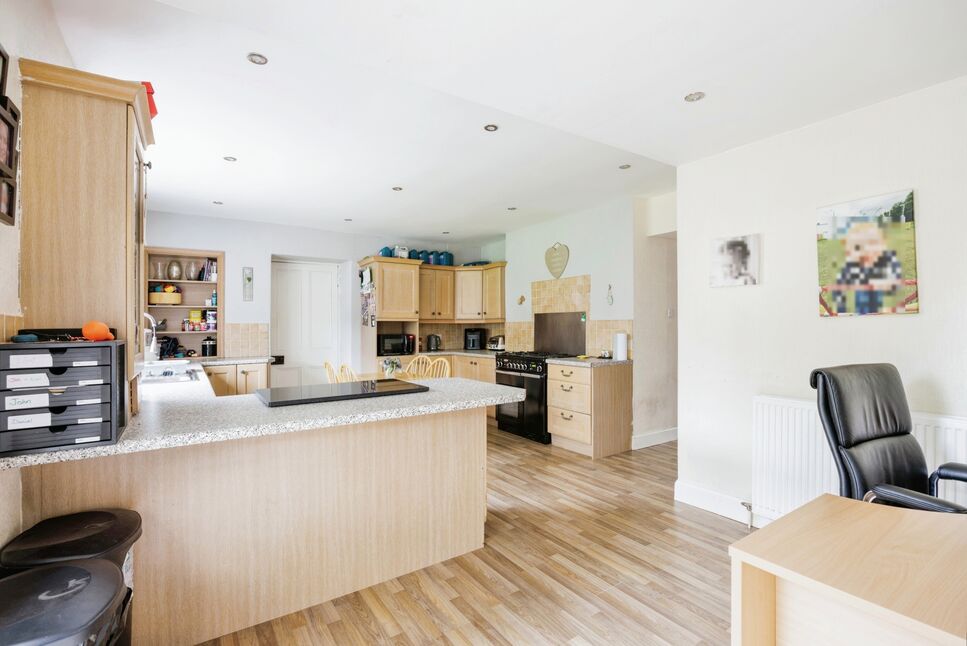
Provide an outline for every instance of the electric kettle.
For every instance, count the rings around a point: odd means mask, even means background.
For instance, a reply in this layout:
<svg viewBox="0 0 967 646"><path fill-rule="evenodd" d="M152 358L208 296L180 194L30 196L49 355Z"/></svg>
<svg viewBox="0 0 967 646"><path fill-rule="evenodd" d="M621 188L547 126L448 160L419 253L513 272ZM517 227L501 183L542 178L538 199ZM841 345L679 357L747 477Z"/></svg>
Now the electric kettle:
<svg viewBox="0 0 967 646"><path fill-rule="evenodd" d="M437 351L441 350L442 341L440 336L435 334L431 334L427 336L427 351Z"/></svg>

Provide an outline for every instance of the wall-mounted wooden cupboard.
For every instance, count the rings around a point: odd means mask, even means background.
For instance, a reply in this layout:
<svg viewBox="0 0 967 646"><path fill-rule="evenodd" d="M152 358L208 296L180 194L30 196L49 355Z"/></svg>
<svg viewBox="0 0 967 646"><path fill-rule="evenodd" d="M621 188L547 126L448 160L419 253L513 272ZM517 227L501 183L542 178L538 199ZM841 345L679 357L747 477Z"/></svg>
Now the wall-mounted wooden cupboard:
<svg viewBox="0 0 967 646"><path fill-rule="evenodd" d="M377 321L417 321L443 323L482 322L503 322L505 318L504 262L472 267L451 267L423 264L417 260L375 257L366 257L358 265L372 272L373 290L376 306Z"/></svg>
<svg viewBox="0 0 967 646"><path fill-rule="evenodd" d="M90 320L101 320L114 328L126 345L129 409L137 413L137 385L143 359L144 266L145 174L142 151L154 142L144 85L136 81L124 81L21 58L19 65L23 86L22 168L21 299L27 328L78 328Z"/></svg>

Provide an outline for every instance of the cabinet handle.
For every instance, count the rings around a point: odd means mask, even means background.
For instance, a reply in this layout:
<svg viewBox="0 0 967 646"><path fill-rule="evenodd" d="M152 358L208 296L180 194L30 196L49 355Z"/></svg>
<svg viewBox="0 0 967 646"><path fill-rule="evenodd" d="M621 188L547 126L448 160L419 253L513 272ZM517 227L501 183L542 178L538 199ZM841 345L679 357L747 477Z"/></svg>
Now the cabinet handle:
<svg viewBox="0 0 967 646"><path fill-rule="evenodd" d="M570 392L573 390L573 386L567 386L567 387L563 384L560 385L561 389L565 392Z"/></svg>
<svg viewBox="0 0 967 646"><path fill-rule="evenodd" d="M143 163L143 167L149 170L153 168L151 160L147 162Z"/></svg>
<svg viewBox="0 0 967 646"><path fill-rule="evenodd" d="M562 418L568 421L574 420L573 419L573 414L566 414L562 411L560 414Z"/></svg>
<svg viewBox="0 0 967 646"><path fill-rule="evenodd" d="M569 377L573 376L573 371L571 371L565 372L562 368L561 372L562 376Z"/></svg>
<svg viewBox="0 0 967 646"><path fill-rule="evenodd" d="M482 313L480 312L478 312L477 314L479 317Z"/></svg>
<svg viewBox="0 0 967 646"><path fill-rule="evenodd" d="M252 371L247 370L242 370L242 374L245 375L251 374L249 373Z"/></svg>

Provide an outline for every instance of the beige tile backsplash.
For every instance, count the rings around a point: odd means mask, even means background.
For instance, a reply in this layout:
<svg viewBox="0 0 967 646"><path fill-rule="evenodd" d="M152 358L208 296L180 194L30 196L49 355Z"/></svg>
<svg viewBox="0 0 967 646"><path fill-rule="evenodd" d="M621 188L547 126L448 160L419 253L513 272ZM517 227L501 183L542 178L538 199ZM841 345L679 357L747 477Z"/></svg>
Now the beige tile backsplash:
<svg viewBox="0 0 967 646"><path fill-rule="evenodd" d="M267 323L226 323L222 331L222 341L224 348L218 353L222 356L231 357L269 356L269 327Z"/></svg>
<svg viewBox="0 0 967 646"><path fill-rule="evenodd" d="M426 350L426 337L431 334L440 335L443 349L462 349L464 342L464 329L469 328L483 328L487 330L486 337L505 335L505 324L499 323L441 324L437 323L420 323L419 330Z"/></svg>
<svg viewBox="0 0 967 646"><path fill-rule="evenodd" d="M633 356L632 329L634 323L630 320L594 320L590 305L591 276L586 275L532 282L531 300L533 313L553 313L583 311L588 314L586 329L586 350L588 354L597 355L603 350L613 351L613 335L617 332L626 332L629 337L629 358ZM534 329L533 321L509 322L504 324L508 350L513 351L532 350L534 346Z"/></svg>

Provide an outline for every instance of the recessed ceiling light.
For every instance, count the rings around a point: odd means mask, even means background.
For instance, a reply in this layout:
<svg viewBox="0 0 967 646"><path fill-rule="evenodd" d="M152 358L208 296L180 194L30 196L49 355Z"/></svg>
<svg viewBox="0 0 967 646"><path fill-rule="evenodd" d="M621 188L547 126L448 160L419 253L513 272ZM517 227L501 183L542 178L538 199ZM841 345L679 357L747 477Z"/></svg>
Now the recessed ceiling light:
<svg viewBox="0 0 967 646"><path fill-rule="evenodd" d="M265 65L268 61L267 57L259 53L255 52L250 52L252 53L247 54L247 60L252 63L258 65Z"/></svg>
<svg viewBox="0 0 967 646"><path fill-rule="evenodd" d="M344 221L347 222L351 222L354 220L351 218L344 218Z"/></svg>
<svg viewBox="0 0 967 646"><path fill-rule="evenodd" d="M233 156L227 156L223 157L223 159L228 162L236 162L237 160L237 158Z"/></svg>
<svg viewBox="0 0 967 646"><path fill-rule="evenodd" d="M623 164L618 166L618 168L622 170L626 170L631 168L631 165L629 164Z"/></svg>
<svg viewBox="0 0 967 646"><path fill-rule="evenodd" d="M445 231L441 232L441 235L448 235L451 233L448 231Z"/></svg>
<svg viewBox="0 0 967 646"><path fill-rule="evenodd" d="M391 188L393 189L391 190L396 191L398 192L403 190L403 188L399 186L395 186Z"/></svg>
<svg viewBox="0 0 967 646"><path fill-rule="evenodd" d="M216 200L212 202L215 205L222 205L223 203L222 201L218 201Z"/></svg>
<svg viewBox="0 0 967 646"><path fill-rule="evenodd" d="M517 207L513 207L507 207L508 212L509 211L513 211L517 210Z"/></svg>
<svg viewBox="0 0 967 646"><path fill-rule="evenodd" d="M696 102L701 100L705 98L705 92L698 91L687 94L683 99L687 102Z"/></svg>
<svg viewBox="0 0 967 646"><path fill-rule="evenodd" d="M490 132L494 132L498 130L498 125L494 124L488 124L484 126L484 130Z"/></svg>

